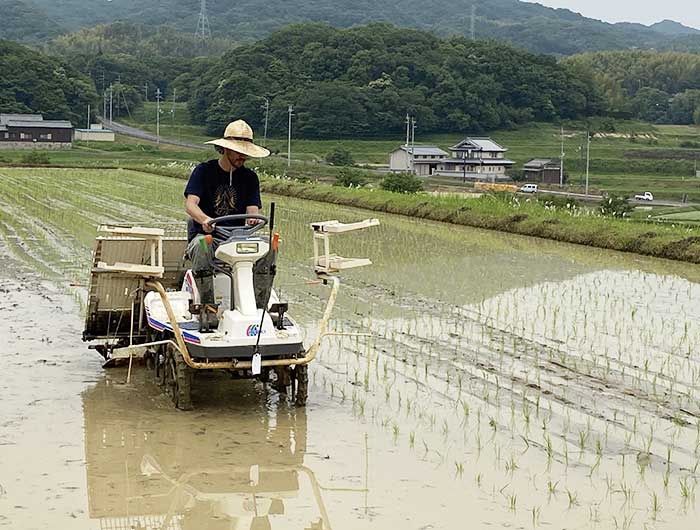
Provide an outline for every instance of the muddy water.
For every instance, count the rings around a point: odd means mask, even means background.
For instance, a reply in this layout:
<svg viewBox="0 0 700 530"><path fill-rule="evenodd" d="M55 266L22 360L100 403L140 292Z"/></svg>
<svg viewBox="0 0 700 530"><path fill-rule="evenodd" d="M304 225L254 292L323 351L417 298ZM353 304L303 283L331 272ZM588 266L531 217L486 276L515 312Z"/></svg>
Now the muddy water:
<svg viewBox="0 0 700 530"><path fill-rule="evenodd" d="M373 337L336 337L328 341L312 367L309 405L297 410L264 384L207 377L196 380L194 413L176 412L141 368L129 386L123 370L102 371L97 356L80 343L82 289L68 288L68 281L82 282L92 234L87 226L122 215L149 223L178 219L182 182L130 173L5 172L12 191L0 187L3 273L1 327L6 361L0 386L0 524L10 528L513 528L696 528L695 498L700 440L698 397L700 327L698 267L384 215L381 228L337 241L340 255L373 257L373 267L346 274L333 327L344 332L372 330ZM310 221L333 218L351 221L375 214L278 197L278 227L283 238L278 287L311 337L326 294L321 286L309 286ZM155 205L144 198L143 184L154 190ZM17 211L27 214L28 223L18 223Z"/></svg>

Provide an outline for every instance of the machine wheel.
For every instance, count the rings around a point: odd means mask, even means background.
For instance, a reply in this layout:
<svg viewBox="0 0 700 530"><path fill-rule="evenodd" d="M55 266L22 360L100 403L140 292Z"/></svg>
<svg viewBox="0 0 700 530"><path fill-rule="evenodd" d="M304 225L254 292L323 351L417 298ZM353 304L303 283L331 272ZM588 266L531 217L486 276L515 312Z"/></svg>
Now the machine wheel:
<svg viewBox="0 0 700 530"><path fill-rule="evenodd" d="M308 365L296 365L294 371L296 391L295 398L295 405L298 407L304 407L306 404L308 396Z"/></svg>
<svg viewBox="0 0 700 530"><path fill-rule="evenodd" d="M193 371L185 362L181 354L171 345L166 345L165 358L164 366L161 367L164 373L164 386L166 392L172 400L176 407L182 410L192 410L191 392L191 388L193 376Z"/></svg>

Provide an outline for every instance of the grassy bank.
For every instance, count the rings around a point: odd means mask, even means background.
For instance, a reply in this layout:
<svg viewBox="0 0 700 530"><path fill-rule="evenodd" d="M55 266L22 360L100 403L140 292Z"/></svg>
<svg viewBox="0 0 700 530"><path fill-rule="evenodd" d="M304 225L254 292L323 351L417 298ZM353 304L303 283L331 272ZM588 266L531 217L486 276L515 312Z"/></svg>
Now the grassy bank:
<svg viewBox="0 0 700 530"><path fill-rule="evenodd" d="M637 121L594 120L590 124L579 122L569 122L564 125L565 166L571 187L581 187L585 184L586 127L596 132L590 147L590 187L601 191L629 196L650 190L657 198L680 201L685 195L690 202L700 202L700 179L695 177L696 160L700 160L700 126L654 125ZM313 171L329 173L328 167L318 163L323 161L328 153L339 145L350 151L356 163L371 166L388 164L390 152L403 143L403 137L378 138L292 139L292 175L316 176ZM515 162L512 174L517 175L525 163L534 158L558 159L561 151L561 130L559 126L543 123L534 123L512 130L493 131L487 134L507 148L507 157ZM177 103L175 116L172 121L169 114L161 122L161 134L166 137L199 143L209 139L202 127L190 125L186 107ZM419 135L415 141L420 144L434 144L446 150L470 133L465 131L453 134ZM286 130L270 129L266 145L283 159L286 154L287 146ZM150 103L141 114L124 121L155 133L155 107ZM165 109L170 110L170 104Z"/></svg>
<svg viewBox="0 0 700 530"><path fill-rule="evenodd" d="M261 186L265 192L426 219L538 237L560 241L695 263L700 263L700 229L603 217L575 208L559 208L532 200L521 200L515 197L487 196L471 199L454 196L434 196L426 194L406 195L376 190L340 188L321 184L301 183L289 180L275 179L264 179Z"/></svg>

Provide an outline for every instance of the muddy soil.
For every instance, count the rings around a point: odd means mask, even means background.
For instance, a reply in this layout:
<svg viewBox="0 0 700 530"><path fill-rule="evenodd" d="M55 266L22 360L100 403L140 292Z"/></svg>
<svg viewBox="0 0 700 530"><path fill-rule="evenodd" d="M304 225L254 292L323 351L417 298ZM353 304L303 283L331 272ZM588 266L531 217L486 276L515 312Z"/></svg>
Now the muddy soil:
<svg viewBox="0 0 700 530"><path fill-rule="evenodd" d="M200 379L195 394L197 410L189 414L175 410L144 367L136 370L131 384L126 385L126 368L104 371L96 355L79 340L83 325L76 300L10 258L3 248L3 261L11 263L14 277L2 279L0 334L5 337L3 374L0 387L0 526L14 529L81 528L149 529L162 528L442 528L460 524L464 502L476 502L452 487L453 477L427 459L419 458L406 446L402 447L382 429L356 417L348 405L330 397L312 383L313 396L307 409L298 409L260 382L228 380L219 376Z"/></svg>
<svg viewBox="0 0 700 530"><path fill-rule="evenodd" d="M81 343L83 289L68 288L69 282L84 281L92 234L85 228L126 211L145 221L177 220L182 182L127 172L31 177L14 172L12 200L0 190L0 242L0 332L4 340L0 401L0 528L323 529L599 528L696 529L696 492L700 466L700 305L700 267L385 215L379 229L337 245L339 255L372 257L374 266L345 275L332 328L345 332L372 330L372 337L335 337L325 343L310 371L309 404L301 411L261 382L202 376L194 382L194 412L175 411L146 369L138 366L128 386L125 369L102 370L99 356ZM309 286L310 221L331 218L353 221L375 214L297 200L278 199L278 224L283 237L278 288L311 339L327 293L320 286ZM156 205L146 204L141 188L148 177L162 198ZM62 206L56 187L65 186L77 178L86 196L66 192ZM26 209L31 222L19 222L20 207ZM110 189L111 179L127 189Z"/></svg>

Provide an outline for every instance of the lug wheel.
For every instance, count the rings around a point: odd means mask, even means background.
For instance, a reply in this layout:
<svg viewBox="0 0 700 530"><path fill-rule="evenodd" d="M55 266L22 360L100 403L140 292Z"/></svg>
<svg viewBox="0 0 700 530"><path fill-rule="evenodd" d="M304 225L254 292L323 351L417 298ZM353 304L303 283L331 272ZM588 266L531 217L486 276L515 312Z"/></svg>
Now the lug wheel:
<svg viewBox="0 0 700 530"><path fill-rule="evenodd" d="M308 365L296 365L294 370L295 388L296 386L295 399L295 405L298 407L304 407L306 404L308 396Z"/></svg>
<svg viewBox="0 0 700 530"><path fill-rule="evenodd" d="M185 362L180 352L171 345L167 344L165 352L165 360L161 369L163 372L163 384L165 391L178 409L185 410L192 410L191 391L193 376L193 371Z"/></svg>

